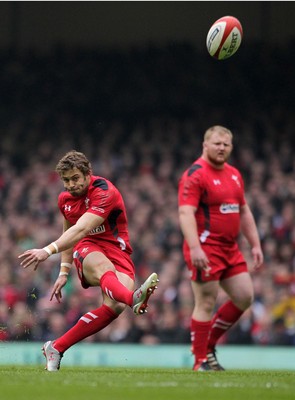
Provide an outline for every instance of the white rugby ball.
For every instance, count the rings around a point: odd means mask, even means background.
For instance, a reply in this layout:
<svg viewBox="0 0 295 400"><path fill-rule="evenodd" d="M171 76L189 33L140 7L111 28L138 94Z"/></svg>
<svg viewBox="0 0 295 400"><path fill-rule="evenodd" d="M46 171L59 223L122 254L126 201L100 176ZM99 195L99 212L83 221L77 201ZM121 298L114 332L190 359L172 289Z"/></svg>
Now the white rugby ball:
<svg viewBox="0 0 295 400"><path fill-rule="evenodd" d="M236 18L232 16L224 16L213 23L207 35L206 43L209 54L213 57L219 60L223 60L228 58L235 54L240 47L243 35L243 30L240 21Z"/></svg>

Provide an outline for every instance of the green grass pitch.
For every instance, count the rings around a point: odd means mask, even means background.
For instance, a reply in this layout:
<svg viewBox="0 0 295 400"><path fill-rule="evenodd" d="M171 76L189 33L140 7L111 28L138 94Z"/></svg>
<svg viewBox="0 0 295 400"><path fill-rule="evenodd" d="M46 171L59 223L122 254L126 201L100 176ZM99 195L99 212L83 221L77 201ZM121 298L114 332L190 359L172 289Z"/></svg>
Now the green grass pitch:
<svg viewBox="0 0 295 400"><path fill-rule="evenodd" d="M60 371L52 373L47 372L40 366L0 366L0 377L1 399L49 400L85 399L90 400L196 400L274 400L295 399L295 371L260 371L241 370L218 372L195 372L187 369L117 368L98 368L63 367Z"/></svg>

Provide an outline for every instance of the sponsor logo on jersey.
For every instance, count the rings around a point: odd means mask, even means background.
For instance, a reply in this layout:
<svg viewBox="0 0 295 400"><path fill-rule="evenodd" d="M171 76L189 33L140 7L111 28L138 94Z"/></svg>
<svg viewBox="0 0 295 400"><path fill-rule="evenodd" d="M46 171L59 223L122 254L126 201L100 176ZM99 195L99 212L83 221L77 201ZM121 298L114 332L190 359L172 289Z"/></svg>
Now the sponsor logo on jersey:
<svg viewBox="0 0 295 400"><path fill-rule="evenodd" d="M239 204L230 204L224 203L220 205L220 212L223 214L235 213L239 213L240 209Z"/></svg>
<svg viewBox="0 0 295 400"><path fill-rule="evenodd" d="M221 181L218 179L214 179L213 181L214 185L221 185Z"/></svg>
<svg viewBox="0 0 295 400"><path fill-rule="evenodd" d="M88 234L91 235L101 234L102 233L106 231L104 230L106 230L104 225L101 225L97 227L92 229Z"/></svg>

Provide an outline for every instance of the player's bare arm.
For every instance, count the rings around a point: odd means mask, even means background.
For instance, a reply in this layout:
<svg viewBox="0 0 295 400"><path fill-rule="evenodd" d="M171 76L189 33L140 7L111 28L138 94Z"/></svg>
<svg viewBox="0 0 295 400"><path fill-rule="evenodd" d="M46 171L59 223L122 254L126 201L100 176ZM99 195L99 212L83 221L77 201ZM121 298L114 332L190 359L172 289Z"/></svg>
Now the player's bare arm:
<svg viewBox="0 0 295 400"><path fill-rule="evenodd" d="M187 242L190 249L190 253L192 262L197 268L208 270L208 260L206 255L202 249L199 241L197 224L195 218L196 207L188 205L184 205L179 207L179 216L180 226L183 233L184 237Z"/></svg>
<svg viewBox="0 0 295 400"><path fill-rule="evenodd" d="M61 263L68 264L72 264L73 258L73 250L72 252L73 247L70 247L61 252ZM64 218L63 223L63 233L64 233L73 226L68 220ZM67 272L67 269L61 268L61 272Z"/></svg>
<svg viewBox="0 0 295 400"><path fill-rule="evenodd" d="M34 249L28 250L17 257L22 260L21 265L24 269L34 264L34 269L36 270L39 263L47 259L51 254L65 251L72 248L75 244L89 233L93 229L99 226L104 222L104 218L91 213L87 212L81 216L75 225L72 226L68 229L54 242L47 246L42 249Z"/></svg>
<svg viewBox="0 0 295 400"><path fill-rule="evenodd" d="M61 259L60 270L59 275L54 284L51 293L50 298L50 302L55 297L58 302L61 303L62 297L62 288L66 285L72 264L73 260L73 248L71 248L64 250L61 254ZM69 221L64 218L63 225L63 232L64 232L69 229L72 225Z"/></svg>
<svg viewBox="0 0 295 400"><path fill-rule="evenodd" d="M251 247L252 254L254 262L253 268L255 269L259 268L262 264L264 259L263 254L261 247L259 236L254 217L248 205L246 204L241 207L240 215L241 221L241 233L245 236Z"/></svg>

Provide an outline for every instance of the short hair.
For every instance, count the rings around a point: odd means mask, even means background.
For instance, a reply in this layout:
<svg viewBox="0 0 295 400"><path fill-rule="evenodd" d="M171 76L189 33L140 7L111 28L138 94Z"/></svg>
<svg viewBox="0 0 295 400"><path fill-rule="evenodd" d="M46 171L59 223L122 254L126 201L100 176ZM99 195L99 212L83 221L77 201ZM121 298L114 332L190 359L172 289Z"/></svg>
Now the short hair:
<svg viewBox="0 0 295 400"><path fill-rule="evenodd" d="M84 153L76 151L77 150L72 150L68 152L59 160L59 161L56 166L56 172L61 176L64 171L67 171L76 168L81 171L84 175L88 175L92 173L92 167L90 162L87 158Z"/></svg>
<svg viewBox="0 0 295 400"><path fill-rule="evenodd" d="M227 134L229 135L231 139L233 139L233 135L231 131L227 128L219 125L216 125L209 128L205 131L204 137L204 141L209 140L213 133L218 132L222 134Z"/></svg>

